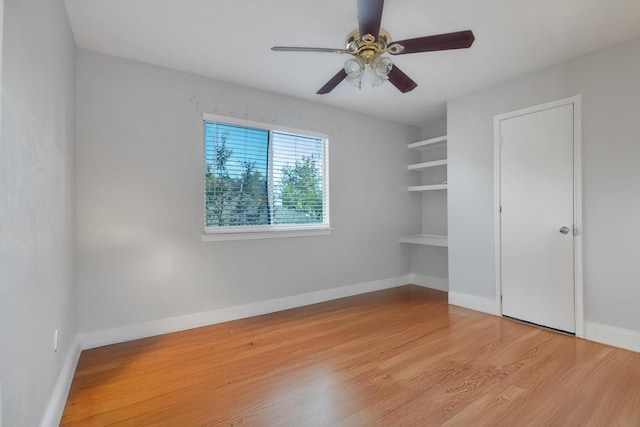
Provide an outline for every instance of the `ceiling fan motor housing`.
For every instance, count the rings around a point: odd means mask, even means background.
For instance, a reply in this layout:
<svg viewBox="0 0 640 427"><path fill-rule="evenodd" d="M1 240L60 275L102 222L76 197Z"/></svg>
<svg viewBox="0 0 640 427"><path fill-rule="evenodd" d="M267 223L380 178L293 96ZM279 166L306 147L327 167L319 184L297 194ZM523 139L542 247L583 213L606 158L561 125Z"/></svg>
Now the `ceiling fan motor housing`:
<svg viewBox="0 0 640 427"><path fill-rule="evenodd" d="M375 58L386 51L388 44L390 41L390 34L385 30L381 28L377 41L372 35L368 34L364 35L361 39L358 29L356 29L347 36L346 45L346 49L353 55L361 58L368 64Z"/></svg>

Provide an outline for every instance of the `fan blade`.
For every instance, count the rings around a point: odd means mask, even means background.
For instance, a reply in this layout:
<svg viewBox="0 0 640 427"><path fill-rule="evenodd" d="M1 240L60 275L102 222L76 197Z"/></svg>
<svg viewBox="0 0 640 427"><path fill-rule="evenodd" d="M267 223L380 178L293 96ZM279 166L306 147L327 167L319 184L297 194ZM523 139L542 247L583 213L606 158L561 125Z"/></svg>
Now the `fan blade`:
<svg viewBox="0 0 640 427"><path fill-rule="evenodd" d="M389 44L388 49L389 53L396 55L422 52L446 50L468 48L472 45L475 39L472 31L467 30L458 32L423 37L393 42Z"/></svg>
<svg viewBox="0 0 640 427"><path fill-rule="evenodd" d="M370 34L377 40L379 36L384 0L358 0L357 4L359 28L359 33L361 40L366 34Z"/></svg>
<svg viewBox="0 0 640 427"><path fill-rule="evenodd" d="M330 92L343 80L347 77L347 73L342 69L332 78L321 88L317 92L317 94L325 94Z"/></svg>
<svg viewBox="0 0 640 427"><path fill-rule="evenodd" d="M388 78L391 83L403 93L409 92L417 87L417 84L394 64L389 73Z"/></svg>
<svg viewBox="0 0 640 427"><path fill-rule="evenodd" d="M320 48L306 47L292 47L276 46L271 48L272 51L295 52L318 52L341 53L349 53L349 51L345 49Z"/></svg>

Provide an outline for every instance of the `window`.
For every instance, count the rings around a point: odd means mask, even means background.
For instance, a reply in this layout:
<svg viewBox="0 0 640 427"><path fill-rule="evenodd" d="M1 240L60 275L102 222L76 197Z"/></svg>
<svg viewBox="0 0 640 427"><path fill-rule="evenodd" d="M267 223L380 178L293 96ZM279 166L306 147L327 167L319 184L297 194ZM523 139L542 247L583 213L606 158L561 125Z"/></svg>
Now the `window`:
<svg viewBox="0 0 640 427"><path fill-rule="evenodd" d="M206 240L292 236L328 232L329 227L328 178L328 141L326 136L241 120L204 114L205 193L205 235L214 236Z"/></svg>

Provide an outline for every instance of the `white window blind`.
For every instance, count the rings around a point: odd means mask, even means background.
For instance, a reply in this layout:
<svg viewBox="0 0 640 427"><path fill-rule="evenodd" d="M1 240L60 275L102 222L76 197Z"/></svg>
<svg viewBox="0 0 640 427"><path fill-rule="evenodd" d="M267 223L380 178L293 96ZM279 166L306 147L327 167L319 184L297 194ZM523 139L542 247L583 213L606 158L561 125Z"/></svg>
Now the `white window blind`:
<svg viewBox="0 0 640 427"><path fill-rule="evenodd" d="M204 114L205 177L205 233L239 233L323 229L329 229L328 175L327 154L329 141L325 136L309 134L294 130L270 127L257 123Z"/></svg>

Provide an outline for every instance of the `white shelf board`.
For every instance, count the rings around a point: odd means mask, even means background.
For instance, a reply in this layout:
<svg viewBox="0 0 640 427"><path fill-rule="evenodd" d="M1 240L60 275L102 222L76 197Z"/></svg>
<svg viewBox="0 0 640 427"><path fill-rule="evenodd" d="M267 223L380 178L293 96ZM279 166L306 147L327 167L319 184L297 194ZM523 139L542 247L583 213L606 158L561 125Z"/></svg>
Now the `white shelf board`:
<svg viewBox="0 0 640 427"><path fill-rule="evenodd" d="M438 160L434 161L424 162L421 163L408 165L408 170L421 170L436 166L445 165L447 164L447 159L442 159L444 160Z"/></svg>
<svg viewBox="0 0 640 427"><path fill-rule="evenodd" d="M432 184L430 185L409 186L407 191L421 191L442 190L446 190L447 188L447 184Z"/></svg>
<svg viewBox="0 0 640 427"><path fill-rule="evenodd" d="M433 246L448 247L448 236L421 234L419 235L404 236L399 239L400 242L413 244Z"/></svg>
<svg viewBox="0 0 640 427"><path fill-rule="evenodd" d="M443 136L429 139L409 144L408 143L408 148L411 149L421 149L427 146L444 142L448 141L447 140L447 135Z"/></svg>

